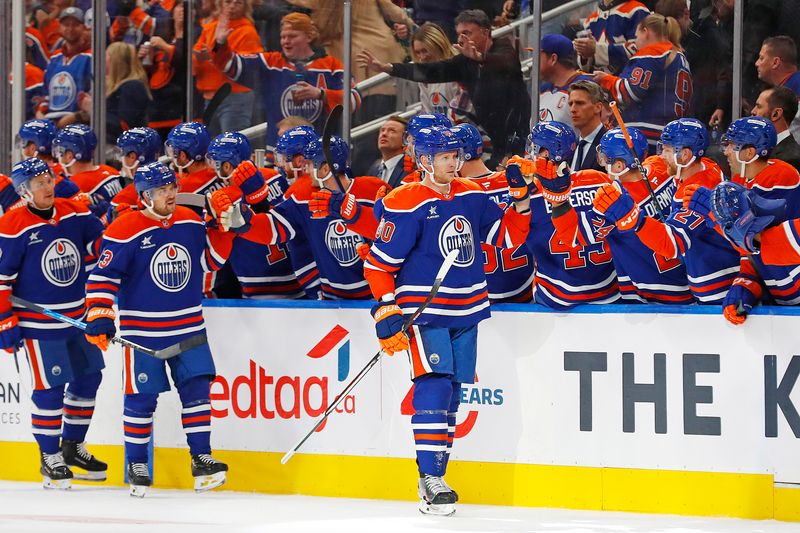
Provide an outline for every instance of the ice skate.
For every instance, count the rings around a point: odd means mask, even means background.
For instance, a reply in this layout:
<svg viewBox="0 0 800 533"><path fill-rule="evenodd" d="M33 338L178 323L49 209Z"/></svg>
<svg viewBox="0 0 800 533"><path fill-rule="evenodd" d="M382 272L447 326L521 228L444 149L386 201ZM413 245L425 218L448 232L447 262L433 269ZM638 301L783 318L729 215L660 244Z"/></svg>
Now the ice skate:
<svg viewBox="0 0 800 533"><path fill-rule="evenodd" d="M224 463L215 459L209 454L192 455L192 474L195 479L194 487L196 492L204 492L220 486L225 483L228 466Z"/></svg>
<svg viewBox="0 0 800 533"><path fill-rule="evenodd" d="M457 495L444 481L441 477L433 476L426 474L419 478L418 493L420 498L419 507L420 512L424 514L443 516L448 516L455 513L455 503L457 500Z"/></svg>
<svg viewBox="0 0 800 533"><path fill-rule="evenodd" d="M62 452L64 461L73 471L74 478L79 480L96 481L105 481L107 478L107 464L97 459L90 453L87 450L84 442L79 442L66 440L62 442Z"/></svg>
<svg viewBox="0 0 800 533"><path fill-rule="evenodd" d="M152 484L147 463L129 463L127 472L130 491L130 495L135 497L142 498L146 495L147 490Z"/></svg>
<svg viewBox="0 0 800 533"><path fill-rule="evenodd" d="M66 490L71 488L71 482L74 475L65 462L61 452L53 454L41 453L41 466L40 471L43 477L43 487L46 489L51 489Z"/></svg>

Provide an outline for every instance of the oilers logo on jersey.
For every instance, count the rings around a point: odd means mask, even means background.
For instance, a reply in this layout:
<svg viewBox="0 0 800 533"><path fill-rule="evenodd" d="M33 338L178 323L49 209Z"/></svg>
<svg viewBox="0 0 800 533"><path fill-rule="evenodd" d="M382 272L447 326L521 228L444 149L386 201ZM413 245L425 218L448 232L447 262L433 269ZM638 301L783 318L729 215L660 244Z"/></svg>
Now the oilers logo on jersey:
<svg viewBox="0 0 800 533"><path fill-rule="evenodd" d="M77 247L68 239L59 238L51 242L43 255L41 261L42 272L47 280L54 285L61 287L66 287L71 285L76 279L79 273L79 267L81 260Z"/></svg>
<svg viewBox="0 0 800 533"><path fill-rule="evenodd" d="M350 230L346 226L341 220L332 220L328 225L325 234L325 242L330 252L340 265L345 266L349 266L355 264L360 258L355 248L364 241L361 236Z"/></svg>
<svg viewBox="0 0 800 533"><path fill-rule="evenodd" d="M468 220L459 214L450 218L441 228L439 234L439 247L443 257L447 256L449 252L455 249L460 250L454 264L461 266L470 266L473 262L475 255L475 244L473 238L472 228Z"/></svg>
<svg viewBox="0 0 800 533"><path fill-rule="evenodd" d="M280 100L282 113L284 117L295 116L301 116L313 124L320 116L323 109L323 101L316 99L310 99L299 102L295 101L293 94L294 90L298 90L302 87L297 84L292 84L285 89L281 95ZM324 85L319 86L324 88Z"/></svg>
<svg viewBox="0 0 800 533"><path fill-rule="evenodd" d="M76 97L76 83L72 75L67 71L60 71L51 80L48 87L49 101L49 107L50 111L61 111L70 107L73 103Z"/></svg>
<svg viewBox="0 0 800 533"><path fill-rule="evenodd" d="M177 292L182 290L188 283L190 279L191 269L191 259L188 250L184 247L175 243L168 243L161 246L152 257L150 264L151 277L157 286L168 292Z"/></svg>

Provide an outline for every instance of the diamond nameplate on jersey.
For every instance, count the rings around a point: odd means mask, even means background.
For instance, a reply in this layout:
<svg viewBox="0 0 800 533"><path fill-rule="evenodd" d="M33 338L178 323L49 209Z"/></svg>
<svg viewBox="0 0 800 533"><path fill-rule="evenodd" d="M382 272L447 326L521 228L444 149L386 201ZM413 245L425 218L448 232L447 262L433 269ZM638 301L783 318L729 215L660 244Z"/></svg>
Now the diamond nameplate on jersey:
<svg viewBox="0 0 800 533"><path fill-rule="evenodd" d="M176 243L168 243L163 245L156 251L151 260L150 265L150 270L151 276L156 285L167 292L177 292L183 289L189 282L191 271L191 259L186 248Z"/></svg>
<svg viewBox="0 0 800 533"><path fill-rule="evenodd" d="M301 116L313 124L320 116L323 109L323 105L322 101L315 99L309 99L301 101L296 101L293 95L294 91L300 90L302 86L297 84L293 84L286 88L283 92L280 98L281 111L284 117L295 116Z"/></svg>
<svg viewBox="0 0 800 533"><path fill-rule="evenodd" d="M46 279L51 283L60 287L66 287L70 285L77 279L81 266L81 257L76 246L69 240L61 238L53 241L48 247L42 256L41 265L42 271Z"/></svg>
<svg viewBox="0 0 800 533"><path fill-rule="evenodd" d="M468 220L459 214L450 218L442 227L439 234L439 247L443 257L446 257L452 250L457 249L459 252L454 264L461 266L468 266L472 264L475 256L475 246L472 229Z"/></svg>
<svg viewBox="0 0 800 533"><path fill-rule="evenodd" d="M325 233L325 242L330 252L340 265L345 266L349 266L355 264L360 258L356 249L358 245L364 241L361 236L348 229L342 220L334 220L329 223Z"/></svg>

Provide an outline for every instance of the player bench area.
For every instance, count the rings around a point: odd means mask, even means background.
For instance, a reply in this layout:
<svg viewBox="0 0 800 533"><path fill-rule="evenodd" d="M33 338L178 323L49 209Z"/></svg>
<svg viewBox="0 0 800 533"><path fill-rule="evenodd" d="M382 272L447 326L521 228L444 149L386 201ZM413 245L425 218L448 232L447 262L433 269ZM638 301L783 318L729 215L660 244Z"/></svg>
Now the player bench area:
<svg viewBox="0 0 800 533"><path fill-rule="evenodd" d="M795 460L798 357L793 342L797 308L759 307L744 327L729 326L709 307L582 306L565 315L534 305L493 305L493 316L481 327L476 384L463 386L455 438L459 441L447 476L458 486L462 502L797 520L799 468ZM204 314L218 372L210 390L214 453L230 465L229 490L411 500L414 446L406 437L411 412L408 364L403 355L382 358L378 366L343 403L291 462L281 466L280 459L376 349L368 302L258 301L206 300ZM37 480L37 458L27 425L29 406L10 357L0 360L2 451L7 463L0 477L16 480ZM95 417L88 439L109 463L109 483L122 486L124 465L118 412L122 410L121 352L113 346L106 355L105 379L99 389ZM162 395L155 420L154 486L190 489L191 480L182 474L185 439L174 414L181 409L175 392Z"/></svg>

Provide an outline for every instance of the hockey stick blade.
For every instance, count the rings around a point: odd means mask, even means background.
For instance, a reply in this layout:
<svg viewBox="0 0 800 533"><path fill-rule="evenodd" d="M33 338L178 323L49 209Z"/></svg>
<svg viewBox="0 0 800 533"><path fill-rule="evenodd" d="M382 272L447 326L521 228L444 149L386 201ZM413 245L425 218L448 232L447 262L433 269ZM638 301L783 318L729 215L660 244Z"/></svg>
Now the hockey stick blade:
<svg viewBox="0 0 800 533"><path fill-rule="evenodd" d="M330 148L330 140L337 125L340 122L343 111L343 106L337 104L331 111L326 120L323 130L322 141L323 149L323 153L330 172L333 176L339 188L340 192L344 194L345 190L339 177L332 164L333 160Z"/></svg>
<svg viewBox="0 0 800 533"><path fill-rule="evenodd" d="M286 464L300 448L307 441L344 399L379 360L383 353L380 349L336 397L317 420L313 426L299 442L281 458L281 464ZM458 255L458 250L452 250L447 255L437 274L428 296L424 301L404 324L403 331L407 331L416 319L430 303L436 295L444 279L454 263Z"/></svg>
<svg viewBox="0 0 800 533"><path fill-rule="evenodd" d="M155 350L144 347L116 336L109 338L111 342L130 348L155 358L164 360L175 356L182 352L199 345L207 341L205 334L200 334L160 350ZM83 331L87 329L87 324L81 321L67 316L16 296L13 295L8 298L13 303L67 324L71 325Z"/></svg>
<svg viewBox="0 0 800 533"><path fill-rule="evenodd" d="M657 220L666 219L667 214L665 213L664 208L658 201L655 195L655 192L644 168L636 153L634 146L627 127L621 115L616 102L612 100L609 105L621 130L638 170L642 175L644 181L650 196L658 213Z"/></svg>

